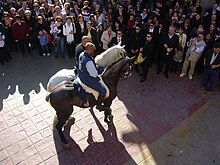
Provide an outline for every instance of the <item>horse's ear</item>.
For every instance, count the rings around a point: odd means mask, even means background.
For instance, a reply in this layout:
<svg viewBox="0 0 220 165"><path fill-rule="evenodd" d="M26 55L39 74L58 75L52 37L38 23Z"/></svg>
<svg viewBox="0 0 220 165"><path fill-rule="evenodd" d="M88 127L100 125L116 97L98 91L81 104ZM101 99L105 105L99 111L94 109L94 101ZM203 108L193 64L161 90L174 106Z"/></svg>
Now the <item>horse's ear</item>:
<svg viewBox="0 0 220 165"><path fill-rule="evenodd" d="M122 48L125 48L125 45L123 45Z"/></svg>

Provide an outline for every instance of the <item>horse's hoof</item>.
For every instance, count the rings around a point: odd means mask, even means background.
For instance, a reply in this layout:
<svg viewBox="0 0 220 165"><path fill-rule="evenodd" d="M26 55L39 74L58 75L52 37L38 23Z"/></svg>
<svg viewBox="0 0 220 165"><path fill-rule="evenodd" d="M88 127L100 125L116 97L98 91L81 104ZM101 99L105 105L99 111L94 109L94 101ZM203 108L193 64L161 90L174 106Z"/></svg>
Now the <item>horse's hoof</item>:
<svg viewBox="0 0 220 165"><path fill-rule="evenodd" d="M110 121L106 119L104 119L104 123L105 122L108 124L110 124Z"/></svg>
<svg viewBox="0 0 220 165"><path fill-rule="evenodd" d="M69 119L70 125L76 124L75 123L75 118L73 117Z"/></svg>
<svg viewBox="0 0 220 165"><path fill-rule="evenodd" d="M113 115L109 115L109 117L108 117L110 122L112 123L113 121Z"/></svg>

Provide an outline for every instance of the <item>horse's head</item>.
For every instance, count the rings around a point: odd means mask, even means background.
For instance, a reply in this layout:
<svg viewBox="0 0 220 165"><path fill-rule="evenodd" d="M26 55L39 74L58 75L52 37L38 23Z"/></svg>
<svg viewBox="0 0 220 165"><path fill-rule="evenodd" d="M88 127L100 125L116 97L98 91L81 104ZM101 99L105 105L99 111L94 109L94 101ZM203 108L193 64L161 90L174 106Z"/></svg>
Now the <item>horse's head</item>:
<svg viewBox="0 0 220 165"><path fill-rule="evenodd" d="M116 58L117 60L121 58L126 57L126 53L127 54L124 48L125 48L125 45L121 46L120 45L116 45L115 48L117 49L117 53Z"/></svg>
<svg viewBox="0 0 220 165"><path fill-rule="evenodd" d="M122 78L126 79L126 78L130 77L133 69L132 59L131 59L127 57L123 57L125 58L121 58L117 61L112 64L106 68L103 74L104 77L109 77L113 79Z"/></svg>
<svg viewBox="0 0 220 165"><path fill-rule="evenodd" d="M126 55L127 54L124 48L125 46L116 45L108 49L99 55L97 55L95 59L95 63L100 67L106 67L117 61L121 58L124 58Z"/></svg>

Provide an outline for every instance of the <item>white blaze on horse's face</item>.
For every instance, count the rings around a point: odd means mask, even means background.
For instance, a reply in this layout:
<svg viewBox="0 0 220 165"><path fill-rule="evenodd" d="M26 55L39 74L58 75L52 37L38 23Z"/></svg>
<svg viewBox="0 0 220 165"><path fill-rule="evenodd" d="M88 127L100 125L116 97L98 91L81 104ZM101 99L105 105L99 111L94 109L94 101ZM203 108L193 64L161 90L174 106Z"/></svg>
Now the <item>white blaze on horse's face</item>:
<svg viewBox="0 0 220 165"><path fill-rule="evenodd" d="M120 46L119 50L118 51L118 58L124 58L126 56L126 52L124 48L126 46L124 45L125 46Z"/></svg>

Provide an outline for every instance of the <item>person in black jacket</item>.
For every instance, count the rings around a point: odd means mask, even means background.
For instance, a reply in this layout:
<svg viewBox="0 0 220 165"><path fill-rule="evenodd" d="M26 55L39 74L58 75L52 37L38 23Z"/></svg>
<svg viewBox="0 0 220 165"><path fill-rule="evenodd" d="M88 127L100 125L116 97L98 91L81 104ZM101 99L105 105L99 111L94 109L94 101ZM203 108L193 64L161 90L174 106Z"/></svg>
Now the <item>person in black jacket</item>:
<svg viewBox="0 0 220 165"><path fill-rule="evenodd" d="M163 46L162 54L164 54L161 57L160 62L157 73L157 75L159 75L163 68L164 61L166 65L164 75L165 73L165 77L168 78L168 74L171 68L171 66L173 63L173 57L175 53L175 49L178 47L179 41L179 37L174 33L176 28L174 26L170 26L169 29L168 33L162 36L161 41L161 42Z"/></svg>
<svg viewBox="0 0 220 165"><path fill-rule="evenodd" d="M145 81L146 80L149 68L150 65L153 57L154 51L154 43L152 39L153 39L153 33L149 33L151 32L147 33L146 38L146 40L143 47L143 56L145 59L141 64L143 71L143 76L141 80L140 81L141 83Z"/></svg>
<svg viewBox="0 0 220 165"><path fill-rule="evenodd" d="M123 34L122 30L118 30L115 38L114 36L109 44L109 47L111 47L115 45L118 45L120 43L121 46L126 45L126 41L123 35Z"/></svg>
<svg viewBox="0 0 220 165"><path fill-rule="evenodd" d="M85 50L86 43L91 42L91 41L90 37L86 36L83 36L80 44L77 45L75 51L75 61L76 67L78 70L79 58L80 54Z"/></svg>
<svg viewBox="0 0 220 165"><path fill-rule="evenodd" d="M210 49L205 55L205 66L204 75L203 84L203 88L207 90L207 94L212 94L213 91L217 83L219 74L220 72L220 42L218 42L214 44L213 49Z"/></svg>

